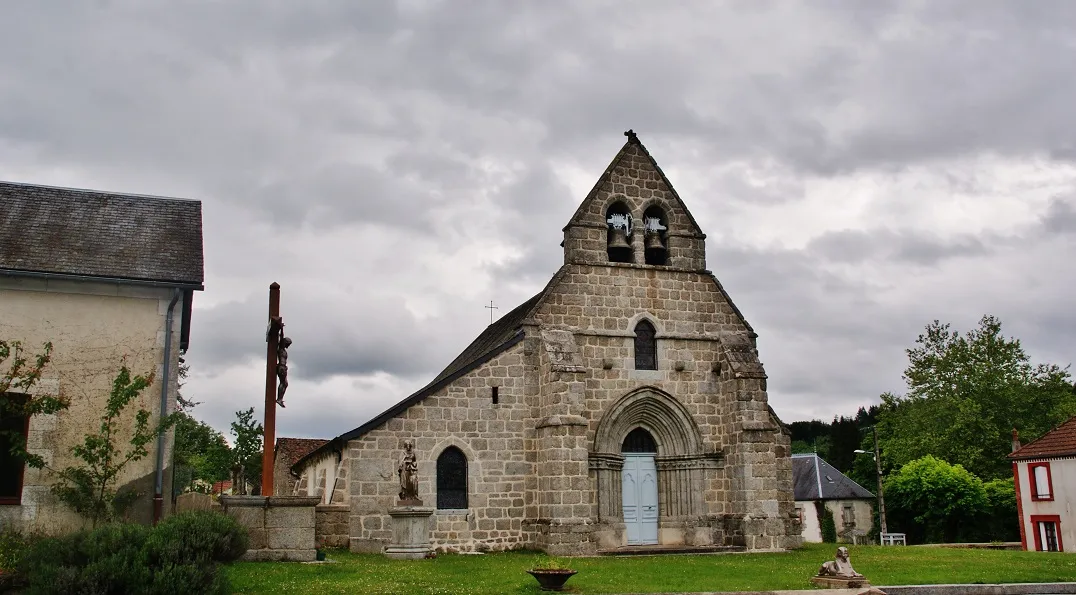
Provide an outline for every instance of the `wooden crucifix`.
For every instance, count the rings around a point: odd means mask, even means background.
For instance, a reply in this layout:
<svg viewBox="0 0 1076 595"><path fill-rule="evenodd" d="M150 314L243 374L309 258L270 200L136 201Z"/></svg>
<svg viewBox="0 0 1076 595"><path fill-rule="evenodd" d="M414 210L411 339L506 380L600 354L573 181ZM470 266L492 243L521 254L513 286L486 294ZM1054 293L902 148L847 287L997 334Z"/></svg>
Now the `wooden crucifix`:
<svg viewBox="0 0 1076 595"><path fill-rule="evenodd" d="M270 285L269 298L269 322L266 336L267 346L265 400L263 435L262 485L261 496L273 496L276 406L284 407L283 397L288 385L287 373L288 349L292 343L291 339L284 336L284 325L279 311L280 299L280 285L275 282Z"/></svg>

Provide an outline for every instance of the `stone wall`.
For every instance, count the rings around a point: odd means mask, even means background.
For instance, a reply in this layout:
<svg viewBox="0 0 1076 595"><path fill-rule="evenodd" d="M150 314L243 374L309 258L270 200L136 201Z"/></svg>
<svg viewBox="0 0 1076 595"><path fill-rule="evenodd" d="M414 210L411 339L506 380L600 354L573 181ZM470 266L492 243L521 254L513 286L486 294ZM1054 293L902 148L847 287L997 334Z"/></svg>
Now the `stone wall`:
<svg viewBox="0 0 1076 595"><path fill-rule="evenodd" d="M316 498L285 496L221 496L220 501L223 512L234 518L247 529L250 541L249 549L241 559L255 561L313 561L315 557Z"/></svg>
<svg viewBox="0 0 1076 595"><path fill-rule="evenodd" d="M523 445L534 433L525 396L522 346L517 345L376 429L350 443L344 460L348 462L351 550L380 552L393 535L387 510L396 503L399 489L396 471L405 438L414 440L418 460L419 496L427 506L436 506L436 458L449 446L457 447L466 455L468 464L468 509L450 511L438 510L431 519L431 542L437 549L459 551L510 549L529 542L522 532L526 491L536 488L530 460ZM492 404L492 386L498 386L498 404Z"/></svg>
<svg viewBox="0 0 1076 595"><path fill-rule="evenodd" d="M315 541L319 548L349 548L349 506L342 504L318 504L315 511Z"/></svg>
<svg viewBox="0 0 1076 595"><path fill-rule="evenodd" d="M45 341L53 344L52 361L47 365L34 393L67 397L71 407L54 415L31 417L27 447L30 452L43 456L50 467L61 468L77 463L70 453L71 446L81 443L86 432L96 431L115 377L124 362L134 374L155 374L155 381L146 388L121 419L120 428L131 428L138 407L152 412L151 424L158 420L161 382L168 381L168 409L174 412L181 326L182 301L175 306L169 379L162 378L166 312L171 296L170 290L109 283L0 277L0 338L21 341L30 354L39 353ZM85 521L54 498L49 490L54 478L47 472L26 468L21 505L0 505L0 525L59 534L82 527ZM149 445L149 456L128 465L120 476L117 488L137 491L141 495L128 511L131 521L152 522L156 441ZM171 469L164 469L165 514L168 513L171 489ZM171 459L172 434L166 434L165 462Z"/></svg>

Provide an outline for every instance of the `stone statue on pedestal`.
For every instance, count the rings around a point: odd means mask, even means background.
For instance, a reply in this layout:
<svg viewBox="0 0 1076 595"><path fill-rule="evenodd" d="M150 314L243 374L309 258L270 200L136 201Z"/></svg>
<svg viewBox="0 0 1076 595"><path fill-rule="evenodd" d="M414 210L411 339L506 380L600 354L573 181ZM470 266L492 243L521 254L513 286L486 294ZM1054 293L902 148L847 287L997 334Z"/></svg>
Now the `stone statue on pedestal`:
<svg viewBox="0 0 1076 595"><path fill-rule="evenodd" d="M422 502L418 496L417 462L417 458L414 452L414 442L411 440L406 440L404 444L404 454L398 466L398 473L400 484L399 500L401 505L406 505L421 506Z"/></svg>
<svg viewBox="0 0 1076 595"><path fill-rule="evenodd" d="M854 570L849 561L849 553L847 548L842 546L837 549L835 561L828 561L823 564L818 572L818 576L830 576L848 578L856 578L864 576Z"/></svg>
<svg viewBox="0 0 1076 595"><path fill-rule="evenodd" d="M859 595L885 595L881 590L872 587L863 575L855 571L850 563L848 549L844 546L837 548L835 560L825 562L820 568L817 575L811 578L810 582L816 586L827 588L866 588L869 590L860 592Z"/></svg>

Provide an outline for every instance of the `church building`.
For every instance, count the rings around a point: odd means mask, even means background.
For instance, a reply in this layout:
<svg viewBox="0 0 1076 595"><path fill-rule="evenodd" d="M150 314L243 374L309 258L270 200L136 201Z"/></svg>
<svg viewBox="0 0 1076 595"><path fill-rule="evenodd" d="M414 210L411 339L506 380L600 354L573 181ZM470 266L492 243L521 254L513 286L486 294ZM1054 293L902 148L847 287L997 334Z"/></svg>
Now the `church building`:
<svg viewBox="0 0 1076 595"><path fill-rule="evenodd" d="M583 555L631 547L772 550L796 547L801 543L799 518L794 507L789 432L767 403L766 374L758 357L755 332L706 265L705 236L672 185L633 131L563 230L564 263L542 291L490 325L428 385L371 420L310 452L293 464L297 495L319 495L326 503L347 506L349 544L353 551L380 552L393 536L388 510L396 504L399 484L396 472L405 441L413 439L418 462L419 497L436 511L430 521L432 545L442 551L489 551L531 547L559 555Z"/></svg>

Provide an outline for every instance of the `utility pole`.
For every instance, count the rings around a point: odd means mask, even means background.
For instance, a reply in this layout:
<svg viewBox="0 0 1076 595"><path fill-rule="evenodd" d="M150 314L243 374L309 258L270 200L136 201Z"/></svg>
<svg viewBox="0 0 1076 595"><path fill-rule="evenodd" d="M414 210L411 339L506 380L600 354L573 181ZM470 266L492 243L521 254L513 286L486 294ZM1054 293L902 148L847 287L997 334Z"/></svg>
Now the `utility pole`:
<svg viewBox="0 0 1076 595"><path fill-rule="evenodd" d="M876 470L878 493L880 528L881 535L888 534L883 489L882 476L880 462L880 455L877 426L873 426L874 448L874 458L876 466Z"/></svg>

